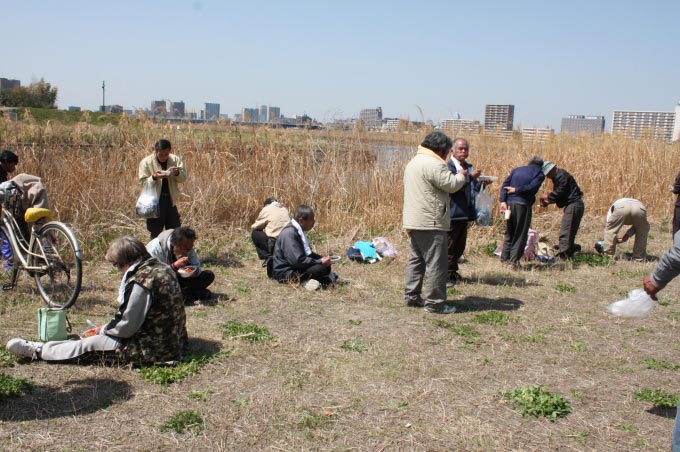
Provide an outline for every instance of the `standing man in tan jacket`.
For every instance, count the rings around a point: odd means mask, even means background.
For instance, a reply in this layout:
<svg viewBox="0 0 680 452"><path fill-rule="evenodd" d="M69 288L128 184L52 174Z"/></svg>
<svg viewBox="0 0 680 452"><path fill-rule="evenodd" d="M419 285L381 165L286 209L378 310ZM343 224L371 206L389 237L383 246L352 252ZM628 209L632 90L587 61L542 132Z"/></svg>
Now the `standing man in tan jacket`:
<svg viewBox="0 0 680 452"><path fill-rule="evenodd" d="M156 237L165 229L172 229L180 227L181 223L177 207L177 203L180 193L177 184L186 181L187 174L182 161L180 157L171 153L171 142L165 139L161 139L155 143L155 152L141 160L139 167L138 178L140 185L152 184L156 190L159 201L159 209L160 213L158 218L146 218L146 224L152 240Z"/></svg>
<svg viewBox="0 0 680 452"><path fill-rule="evenodd" d="M453 145L452 140L442 132L436 131L427 135L418 149L416 156L407 164L404 174L404 192L403 225L409 235L410 253L406 268L405 283L405 305L413 307L424 307L428 312L439 313L450 313L455 311L455 307L446 305L447 259L447 233L450 228L449 194L457 191L466 185L467 169L454 174L448 169L445 159ZM423 282L426 277L427 283L423 291Z"/></svg>

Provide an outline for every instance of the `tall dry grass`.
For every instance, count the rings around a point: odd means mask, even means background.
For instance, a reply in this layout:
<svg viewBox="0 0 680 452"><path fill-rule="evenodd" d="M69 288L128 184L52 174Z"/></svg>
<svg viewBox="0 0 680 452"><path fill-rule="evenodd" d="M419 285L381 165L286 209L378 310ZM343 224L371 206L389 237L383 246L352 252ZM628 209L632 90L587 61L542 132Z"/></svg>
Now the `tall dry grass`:
<svg viewBox="0 0 680 452"><path fill-rule="evenodd" d="M178 206L185 225L192 225L205 236L214 236L249 227L267 196L275 196L290 208L305 202L316 208L319 230L339 234L357 228L370 235L401 228L403 169L423 135L378 135L352 131L295 131L260 128L243 128L163 125L146 120L132 121L124 117L118 126L97 126L85 121L72 127L55 123L39 124L29 118L20 122L0 121L0 147L12 149L20 156L19 171L40 175L47 185L51 201L61 220L72 223L87 248L124 233L146 237L144 222L134 216L134 205L140 189L136 179L139 161L151 152L155 140L166 138L172 142L174 152L184 159L190 177L181 185L182 197ZM499 181L492 186L492 195L497 195L500 183L513 167L524 165L533 154L553 161L573 174L584 191L588 216L602 216L611 202L620 197L636 197L646 204L652 217L660 220L671 216L673 199L668 189L680 168L680 146L608 136L578 138L559 135L544 144L522 143L519 138L505 140L481 135L469 137L471 146L470 160L486 174L499 176ZM385 145L396 146L401 152L385 152Z"/></svg>

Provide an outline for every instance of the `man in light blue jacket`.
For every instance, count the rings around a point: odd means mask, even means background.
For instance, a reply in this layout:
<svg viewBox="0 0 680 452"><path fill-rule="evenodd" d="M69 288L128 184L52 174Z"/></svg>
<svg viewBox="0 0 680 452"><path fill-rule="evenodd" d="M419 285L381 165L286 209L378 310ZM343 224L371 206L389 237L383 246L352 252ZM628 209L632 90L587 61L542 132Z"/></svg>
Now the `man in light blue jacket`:
<svg viewBox="0 0 680 452"><path fill-rule="evenodd" d="M404 174L404 192L403 225L409 235L410 253L406 268L405 285L405 305L413 307L424 307L428 312L439 313L455 312L455 308L446 304L447 260L447 233L450 228L449 194L457 191L466 185L467 169L454 174L448 169L445 159L453 145L452 140L442 132L436 131L427 135L418 149L416 156L407 164ZM428 280L423 291L423 280Z"/></svg>
<svg viewBox="0 0 680 452"><path fill-rule="evenodd" d="M146 246L147 251L159 261L170 266L177 275L184 297L185 303L189 304L197 300L210 300L213 296L207 288L215 280L215 275L212 271L202 269L194 245L196 238L196 232L187 226L163 231L159 236L149 242Z"/></svg>

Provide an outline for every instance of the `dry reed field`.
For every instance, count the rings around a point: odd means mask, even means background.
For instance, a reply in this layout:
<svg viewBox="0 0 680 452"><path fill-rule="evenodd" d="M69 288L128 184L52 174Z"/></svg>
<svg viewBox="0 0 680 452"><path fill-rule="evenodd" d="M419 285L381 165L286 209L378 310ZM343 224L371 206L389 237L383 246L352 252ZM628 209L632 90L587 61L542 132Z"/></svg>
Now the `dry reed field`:
<svg viewBox="0 0 680 452"><path fill-rule="evenodd" d="M168 382L163 375L177 375L187 366L168 370L18 361L0 350L0 374L30 381L33 390L21 396L0 398L0 447L9 450L177 450L322 450L668 450L675 412L638 397L645 389L676 394L680 363L680 281L671 283L648 318L633 320L616 319L604 309L636 287L671 243L669 224L674 199L668 190L680 166L679 146L609 137L583 138L558 137L542 145L472 136L470 160L486 174L502 177L537 153L572 172L585 194L586 218L577 238L586 255L602 234L606 207L621 196L638 198L647 206L652 226L646 263L616 260L599 265L588 260L551 266L530 263L518 272L504 267L487 251L502 239L503 223L497 219L490 228L472 227L461 272L465 279L448 293L458 312L443 317L402 306L403 277L408 246L400 227L403 169L423 135L377 136L356 132L291 131L164 125L123 119L119 126L40 124L34 121L0 122L0 149L11 148L20 156L19 171L43 176L58 217L74 227L85 251L83 292L69 315L76 331L86 330L86 319L104 323L114 313L120 275L101 259L110 239L126 234L148 239L143 221L134 216L137 166L158 138L169 138L189 173L179 208L184 224L197 228L199 255L216 274L217 303L186 307L191 351L197 358L178 382ZM268 281L249 239L249 227L267 196L274 196L291 208L305 202L316 208L317 225L310 235L311 246L321 253L342 254L355 241L385 235L395 244L400 256L369 266L343 260L334 266L345 284L325 291L309 292ZM15 290L3 293L0 305L0 342L17 336L36 339L36 310L42 302L25 274ZM502 393L541 384L570 404L570 413L556 419L524 417ZM562 212L553 207L535 210L535 227L543 238L555 244ZM497 197L500 180L491 187Z"/></svg>

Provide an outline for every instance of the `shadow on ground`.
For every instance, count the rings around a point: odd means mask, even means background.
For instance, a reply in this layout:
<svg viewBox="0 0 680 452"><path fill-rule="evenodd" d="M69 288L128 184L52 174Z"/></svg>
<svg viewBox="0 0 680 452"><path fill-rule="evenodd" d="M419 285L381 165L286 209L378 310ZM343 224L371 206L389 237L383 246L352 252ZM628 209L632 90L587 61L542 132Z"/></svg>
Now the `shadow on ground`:
<svg viewBox="0 0 680 452"><path fill-rule="evenodd" d="M469 312L490 310L507 311L517 310L524 303L520 300L512 298L500 298L492 299L484 297L473 296L469 296L460 300L450 301L446 304L450 304L456 307L457 312Z"/></svg>
<svg viewBox="0 0 680 452"><path fill-rule="evenodd" d="M471 283L478 283L497 286L513 286L520 287L537 286L538 284L533 282L529 282L521 272L518 272L517 275L512 275L500 273L494 273L474 274L469 278L464 278L462 282Z"/></svg>
<svg viewBox="0 0 680 452"><path fill-rule="evenodd" d="M653 407L651 408L646 410L648 413L656 415L661 417L668 418L675 418L677 413L677 408L669 408Z"/></svg>
<svg viewBox="0 0 680 452"><path fill-rule="evenodd" d="M115 403L131 399L131 388L129 384L124 382L106 378L102 379L89 378L81 380L70 380L57 387L41 386L34 386L32 392L19 398L0 404L0 420L7 421L41 420L84 415L92 413L108 407Z"/></svg>
<svg viewBox="0 0 680 452"><path fill-rule="evenodd" d="M220 352L222 345L220 342L212 341L200 338L194 338L190 337L188 341L188 354L204 354L210 356L214 355Z"/></svg>
<svg viewBox="0 0 680 452"><path fill-rule="evenodd" d="M243 268L242 260L237 258L232 255L228 254L223 254L213 257L206 257L201 260L202 266L207 264L211 266L221 266L227 268Z"/></svg>

